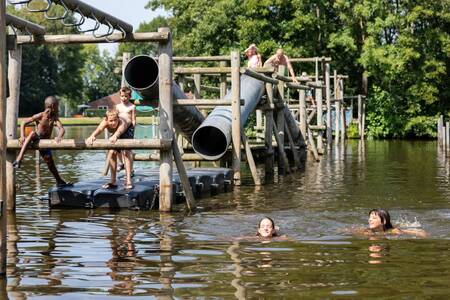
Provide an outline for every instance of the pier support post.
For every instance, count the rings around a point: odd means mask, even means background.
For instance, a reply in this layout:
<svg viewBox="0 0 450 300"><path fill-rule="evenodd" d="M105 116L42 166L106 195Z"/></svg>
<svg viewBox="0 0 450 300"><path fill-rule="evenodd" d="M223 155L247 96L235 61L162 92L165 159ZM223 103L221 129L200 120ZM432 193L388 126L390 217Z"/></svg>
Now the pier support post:
<svg viewBox="0 0 450 300"><path fill-rule="evenodd" d="M444 125L443 115L441 115L438 120L437 133L438 145L442 145L443 135L443 123Z"/></svg>
<svg viewBox="0 0 450 300"><path fill-rule="evenodd" d="M300 131L303 137L307 137L307 129L306 131L307 125L307 121L306 102L306 95L305 90L301 89L300 91L299 89L299 118L300 126L299 124Z"/></svg>
<svg viewBox="0 0 450 300"><path fill-rule="evenodd" d="M9 50L9 59L8 74L10 94L7 102L6 115L6 131L7 139L17 139L17 125L19 109L20 82L21 80L22 56L22 46L17 44L16 50ZM15 188L16 180L16 173L13 164L16 155L16 151L11 150L7 151L6 162L6 175L7 209L13 211L15 210L16 204L16 192Z"/></svg>
<svg viewBox="0 0 450 300"><path fill-rule="evenodd" d="M341 77L338 82L339 92L339 98L341 102L341 113L340 124L341 134L340 136L342 141L344 141L346 137L346 119L345 114L346 106L344 100L344 93L343 80Z"/></svg>
<svg viewBox="0 0 450 300"><path fill-rule="evenodd" d="M316 88L315 91L317 110L317 125L322 127L323 123L323 111L322 92L322 88ZM323 154L324 153L323 140L323 131L319 128L317 139L317 146L319 154ZM318 83L320 83L319 80Z"/></svg>
<svg viewBox="0 0 450 300"><path fill-rule="evenodd" d="M232 110L232 154L232 163L234 175L234 185L241 185L241 122L240 99L240 57L238 51L231 51L231 76L232 84L231 88L232 90L231 94Z"/></svg>
<svg viewBox="0 0 450 300"><path fill-rule="evenodd" d="M124 74L125 68L127 64L130 59L131 55L129 52L124 52L122 55L122 74L121 83L121 87L127 86Z"/></svg>
<svg viewBox="0 0 450 300"><path fill-rule="evenodd" d="M326 102L327 118L326 122L327 122L327 130L326 134L327 140L327 147L329 151L331 150L332 136L331 112L331 98L330 77L330 64L326 62L325 67L325 92Z"/></svg>
<svg viewBox="0 0 450 300"><path fill-rule="evenodd" d="M447 149L450 148L450 122L446 122L445 130L445 134L446 146Z"/></svg>
<svg viewBox="0 0 450 300"><path fill-rule="evenodd" d="M357 99L358 111L358 133L361 140L363 137L362 130L363 132L362 125L362 98L360 94L359 94Z"/></svg>
<svg viewBox="0 0 450 300"><path fill-rule="evenodd" d="M178 172L182 185L186 200L187 208L188 206L189 211L192 211L196 209L196 204L195 200L190 183L189 184L189 179L186 172L186 169L183 162L180 151L178 147L177 143L174 139L172 142L172 149L174 157L174 159Z"/></svg>
<svg viewBox="0 0 450 300"><path fill-rule="evenodd" d="M164 33L169 33L169 38L167 42L159 44L159 95L160 99L159 103L160 119L160 130L161 138L166 139L174 139L173 128L173 117L172 94L172 38L169 28L159 28L157 32ZM172 209L173 197L172 190L173 168L173 162L172 160L173 154L171 149L160 151L160 184L159 207L160 211L169 211Z"/></svg>
<svg viewBox="0 0 450 300"><path fill-rule="evenodd" d="M5 161L7 145L6 136L5 120L6 116L6 102L7 88L6 83L7 77L6 50L6 28L5 19L6 15L5 10L5 5L6 1L0 1L0 275L6 274L7 250L7 232L6 187L6 163Z"/></svg>
<svg viewBox="0 0 450 300"><path fill-rule="evenodd" d="M220 75L220 86L219 84L220 92L220 99L224 99L226 94L227 94L227 73L226 75L225 73ZM222 61L219 63L221 68L223 68L227 67L227 63L226 61Z"/></svg>
<svg viewBox="0 0 450 300"><path fill-rule="evenodd" d="M280 145L277 140L278 148L282 147L284 153L284 142L285 138L284 125L285 121L284 114L284 99L285 95L284 86L284 82L280 80L277 86L277 93L278 97L275 105L276 119L276 127L278 131L279 141L281 141ZM278 159L278 173L283 175L288 171L289 173L289 166L286 164L284 159ZM286 67L281 64L278 68L278 74L284 77Z"/></svg>
<svg viewBox="0 0 450 300"><path fill-rule="evenodd" d="M273 102L273 86L270 82L265 84L267 98L264 111L266 120L265 125L265 143L266 147L265 168L265 179L266 183L269 181L273 180L274 160L274 152L272 142L272 130L274 121L273 118L273 111L274 107Z"/></svg>
<svg viewBox="0 0 450 300"><path fill-rule="evenodd" d="M361 139L364 139L365 137L365 125L366 107L366 102L367 98L365 96L362 101L362 107L361 124Z"/></svg>

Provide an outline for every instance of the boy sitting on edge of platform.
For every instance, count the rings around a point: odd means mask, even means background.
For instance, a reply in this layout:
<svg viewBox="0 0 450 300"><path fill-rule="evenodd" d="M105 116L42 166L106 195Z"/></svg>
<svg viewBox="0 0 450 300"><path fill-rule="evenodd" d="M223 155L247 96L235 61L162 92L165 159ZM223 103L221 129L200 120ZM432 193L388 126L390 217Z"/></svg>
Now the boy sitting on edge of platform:
<svg viewBox="0 0 450 300"><path fill-rule="evenodd" d="M134 138L134 134L136 123L136 106L130 102L131 97L132 93L131 89L128 87L122 87L119 91L121 103L115 105L115 109L119 112L119 117L126 120L129 125L127 129L127 133L128 138ZM133 164L133 154L131 150L128 150L130 153L131 175L133 176L134 171ZM124 155L118 156L119 168L118 166L119 171L123 168L124 164L120 162L124 160Z"/></svg>
<svg viewBox="0 0 450 300"><path fill-rule="evenodd" d="M119 139L132 139L127 129L129 125L125 119L119 117L119 112L115 109L107 110L105 118L101 122L96 129L86 140L86 144L92 145L98 135L106 129L113 135L109 138L109 142L114 143ZM131 178L130 150L109 150L107 158L109 161L111 178L109 182L103 185L102 188L107 189L112 189L117 187L116 181L117 169L117 159L121 152L124 153L124 158L126 177L126 182L124 186L125 189L133 189Z"/></svg>
<svg viewBox="0 0 450 300"><path fill-rule="evenodd" d="M13 163L14 168L20 168L25 151L30 143L37 143L41 139L50 139L52 134L53 128L56 125L58 129L58 134L55 138L55 142L59 143L64 135L65 130L58 117L59 107L59 102L56 96L48 96L45 100L45 109L44 111L22 121L20 132L22 133L18 143L22 146L16 159ZM51 149L40 149L39 152L41 156L47 164L48 168L56 180L58 186L68 185L60 176L53 160ZM25 135L25 126L33 122L36 122L36 129L30 133L26 138Z"/></svg>

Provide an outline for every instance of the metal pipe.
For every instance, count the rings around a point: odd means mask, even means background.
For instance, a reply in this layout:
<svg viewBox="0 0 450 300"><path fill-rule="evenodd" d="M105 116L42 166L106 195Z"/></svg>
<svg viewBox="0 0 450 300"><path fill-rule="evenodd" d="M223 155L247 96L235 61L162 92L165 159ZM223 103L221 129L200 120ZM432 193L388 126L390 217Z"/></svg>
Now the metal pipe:
<svg viewBox="0 0 450 300"><path fill-rule="evenodd" d="M159 92L158 81L159 68L156 60L149 56L145 55L138 55L129 60L124 70L124 75L126 83L134 90L140 94L144 99L151 100L158 99ZM201 124L205 118L197 108L193 106L173 106L173 112L174 124L177 130L181 132L186 139L191 140L193 133ZM173 83L172 90L174 100L187 98L185 94L177 84Z"/></svg>
<svg viewBox="0 0 450 300"><path fill-rule="evenodd" d="M16 16L8 14L7 13L5 17L6 25L9 26L9 25L22 30L26 29L27 30L32 34L37 35L44 35L45 33L45 28L37 24L28 21L22 18L20 18Z"/></svg>
<svg viewBox="0 0 450 300"><path fill-rule="evenodd" d="M92 6L81 1L77 0L63 0L64 4L68 8L73 11L77 10L77 11L82 13L85 17L90 17L94 16L100 23L105 24L109 23L114 28L118 30L122 30L127 33L133 33L133 26L115 17ZM51 0L56 3L61 4L61 0Z"/></svg>
<svg viewBox="0 0 450 300"><path fill-rule="evenodd" d="M194 133L192 139L192 144L196 153L208 160L217 160L225 154L231 141L231 129L232 115L230 106L221 106L215 108L201 125ZM264 91L264 82L242 74L240 83L241 87L241 99L245 99L245 103L241 108L241 127L245 124L249 116L255 109ZM231 91L229 91L225 97L225 99L231 99Z"/></svg>

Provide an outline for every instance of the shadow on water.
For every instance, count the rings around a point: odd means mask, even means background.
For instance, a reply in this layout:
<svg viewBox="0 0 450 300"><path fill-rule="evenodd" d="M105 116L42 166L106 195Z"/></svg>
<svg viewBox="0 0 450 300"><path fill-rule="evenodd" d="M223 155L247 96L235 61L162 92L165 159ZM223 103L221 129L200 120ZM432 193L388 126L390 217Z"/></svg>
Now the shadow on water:
<svg viewBox="0 0 450 300"><path fill-rule="evenodd" d="M318 163L308 159L304 171L288 176L275 178L277 184L259 187L249 186L236 187L233 192L199 200L198 212L185 216L180 205L173 214L143 211L67 210L48 210L47 203L37 199L54 183L45 165L36 164L34 153L27 153L24 166L18 173L19 180L17 213L8 215L8 281L2 285L2 299L31 299L98 299L149 298L169 299L193 297L237 298L241 299L273 296L325 298L355 295L359 298L388 298L443 297L450 293L447 281L450 276L449 235L450 206L449 181L450 159L431 142L378 141L350 141L332 148L332 152ZM366 226L369 209L383 207L389 210L395 223L401 226L420 227L431 233L429 239L387 237L374 239L352 235L343 229ZM98 176L104 162L105 152L58 151L55 155L61 174L71 181L87 180ZM272 217L283 233L290 238L286 241L262 242L254 239L258 222L265 215ZM86 136L91 129L70 129L68 135ZM136 162L136 168L147 168L151 163ZM252 238L240 240L235 239L244 235ZM246 173L244 180L251 181Z"/></svg>

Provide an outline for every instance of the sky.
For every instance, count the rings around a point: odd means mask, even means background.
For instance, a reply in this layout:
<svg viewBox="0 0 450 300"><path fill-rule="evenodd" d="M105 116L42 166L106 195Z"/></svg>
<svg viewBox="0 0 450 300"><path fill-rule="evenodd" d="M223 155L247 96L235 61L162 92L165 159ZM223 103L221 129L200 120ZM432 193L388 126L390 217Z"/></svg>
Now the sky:
<svg viewBox="0 0 450 300"><path fill-rule="evenodd" d="M145 21L149 21L155 17L159 15L163 15L165 14L163 10L152 11L148 9L144 9L149 0L83 0L83 2L103 11L120 19L125 22L129 23L133 26L133 30L136 30L141 22ZM105 49L109 51L110 54L114 54L117 50L118 44L116 43L101 43L103 44L98 44L101 51ZM90 23L86 25L91 25L94 23Z"/></svg>

